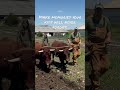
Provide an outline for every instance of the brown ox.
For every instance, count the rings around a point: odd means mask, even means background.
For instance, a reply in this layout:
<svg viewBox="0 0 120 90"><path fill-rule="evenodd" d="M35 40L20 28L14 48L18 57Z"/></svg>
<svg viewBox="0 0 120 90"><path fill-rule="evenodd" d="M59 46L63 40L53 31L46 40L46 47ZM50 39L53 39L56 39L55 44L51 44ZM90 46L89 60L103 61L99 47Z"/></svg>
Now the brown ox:
<svg viewBox="0 0 120 90"><path fill-rule="evenodd" d="M45 46L42 44L38 42L35 42L35 48L36 58L40 60L39 65L40 68L46 70L46 69L50 69L51 59L51 50L53 50L49 48L51 47Z"/></svg>
<svg viewBox="0 0 120 90"><path fill-rule="evenodd" d="M54 61L54 56L55 54L58 58L59 56L59 59L61 62L62 67L65 68L65 66L68 61L70 61L70 53L68 44L65 43L60 41L54 41L51 46L56 49L55 50L53 53L53 59ZM66 63L65 62L66 60Z"/></svg>
<svg viewBox="0 0 120 90"><path fill-rule="evenodd" d="M29 48L22 48L23 46L18 44L16 41L10 40L5 40L5 39L0 41L0 51L1 49L0 54L0 90L2 90L3 87L1 85L3 77L4 78L10 79L11 81L10 90L24 90L26 88L30 89L32 88L33 90L34 86L34 64L35 66L34 60L35 62L34 55L34 50L33 50Z"/></svg>

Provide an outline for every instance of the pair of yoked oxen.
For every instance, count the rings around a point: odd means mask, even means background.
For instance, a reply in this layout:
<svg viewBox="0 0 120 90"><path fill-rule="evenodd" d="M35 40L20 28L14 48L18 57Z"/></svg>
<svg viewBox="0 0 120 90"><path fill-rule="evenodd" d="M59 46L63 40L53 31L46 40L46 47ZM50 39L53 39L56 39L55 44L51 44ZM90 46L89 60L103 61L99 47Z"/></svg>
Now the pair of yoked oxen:
<svg viewBox="0 0 120 90"><path fill-rule="evenodd" d="M36 52L35 50L36 54L36 58L40 60L39 66L43 68L47 68L50 69L50 66L53 61L54 63L54 56L60 57L59 58L59 59L61 63L61 68L62 68L64 69L66 64L70 61L70 52L74 53L73 54L73 59L72 57L73 61L73 65L74 64L76 63L74 62L80 55L79 47L81 47L77 45L79 44L73 45L68 45L67 43L60 41L56 41L56 40L50 45L52 46L47 46L41 43L37 42L35 44L35 48ZM51 57L51 53L52 55L52 60Z"/></svg>

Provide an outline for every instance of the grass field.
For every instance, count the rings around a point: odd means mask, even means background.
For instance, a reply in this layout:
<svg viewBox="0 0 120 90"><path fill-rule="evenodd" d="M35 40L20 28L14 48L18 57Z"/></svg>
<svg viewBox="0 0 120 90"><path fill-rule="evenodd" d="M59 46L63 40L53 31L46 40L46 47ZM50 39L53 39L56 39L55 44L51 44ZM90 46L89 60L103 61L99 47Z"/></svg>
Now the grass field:
<svg viewBox="0 0 120 90"><path fill-rule="evenodd" d="M102 90L120 90L120 68L119 70L120 66L119 67L120 63L120 47L118 46L119 47L115 46L110 46L109 49L109 58L111 65L110 66L110 70L103 76L101 80L103 88L105 88ZM119 24L112 24L112 41L118 43L120 42L120 35Z"/></svg>
<svg viewBox="0 0 120 90"><path fill-rule="evenodd" d="M112 24L112 32L111 30L112 34L112 40L115 41L120 42L120 27L119 29L120 24Z"/></svg>
<svg viewBox="0 0 120 90"><path fill-rule="evenodd" d="M102 81L102 85L104 89L105 90L119 90L120 88L120 83L119 85L120 81L120 71L119 67L120 61L119 62L120 58L120 54L113 54L115 55L111 55L110 58L111 64L111 68L102 78L101 83Z"/></svg>

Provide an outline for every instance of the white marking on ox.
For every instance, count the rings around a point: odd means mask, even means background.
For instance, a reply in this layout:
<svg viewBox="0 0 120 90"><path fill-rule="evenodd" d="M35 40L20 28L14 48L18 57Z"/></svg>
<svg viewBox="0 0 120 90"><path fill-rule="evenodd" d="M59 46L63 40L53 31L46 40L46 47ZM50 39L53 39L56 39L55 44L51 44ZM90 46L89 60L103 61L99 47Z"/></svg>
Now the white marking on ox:
<svg viewBox="0 0 120 90"><path fill-rule="evenodd" d="M50 51L54 51L56 49L50 49Z"/></svg>
<svg viewBox="0 0 120 90"><path fill-rule="evenodd" d="M39 50L41 51L37 51L39 52L43 52L43 50Z"/></svg>
<svg viewBox="0 0 120 90"><path fill-rule="evenodd" d="M59 50L59 52L63 52L63 50Z"/></svg>
<svg viewBox="0 0 120 90"><path fill-rule="evenodd" d="M8 62L15 62L20 61L20 58L16 58L8 60Z"/></svg>
<svg viewBox="0 0 120 90"><path fill-rule="evenodd" d="M69 50L72 50L74 48L69 48Z"/></svg>

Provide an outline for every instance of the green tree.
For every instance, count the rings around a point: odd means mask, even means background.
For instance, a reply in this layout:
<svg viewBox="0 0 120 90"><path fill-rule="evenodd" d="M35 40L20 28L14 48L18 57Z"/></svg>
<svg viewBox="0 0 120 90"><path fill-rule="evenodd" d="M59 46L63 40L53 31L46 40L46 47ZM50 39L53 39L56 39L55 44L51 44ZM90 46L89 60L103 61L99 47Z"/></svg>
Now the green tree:
<svg viewBox="0 0 120 90"><path fill-rule="evenodd" d="M70 32L68 32L65 34L65 38L66 36L67 38L70 36Z"/></svg>
<svg viewBox="0 0 120 90"><path fill-rule="evenodd" d="M38 32L37 35L38 37L42 37L44 35L40 32Z"/></svg>

